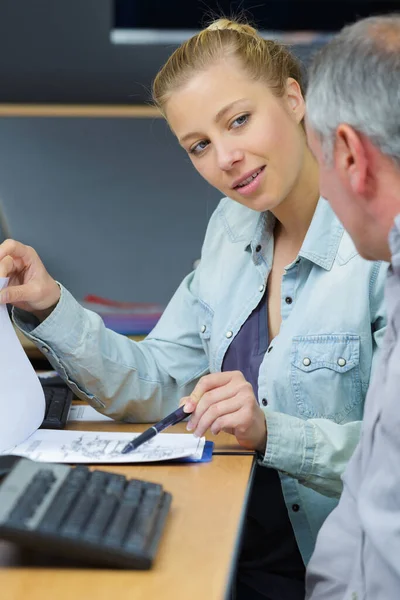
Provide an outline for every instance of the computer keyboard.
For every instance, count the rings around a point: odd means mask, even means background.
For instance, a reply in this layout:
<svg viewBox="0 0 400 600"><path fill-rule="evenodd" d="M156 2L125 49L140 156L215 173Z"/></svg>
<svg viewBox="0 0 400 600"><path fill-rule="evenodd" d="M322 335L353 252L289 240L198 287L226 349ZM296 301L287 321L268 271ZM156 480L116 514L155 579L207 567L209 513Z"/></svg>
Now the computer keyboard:
<svg viewBox="0 0 400 600"><path fill-rule="evenodd" d="M128 479L122 475L99 470L90 471L86 466L71 467L66 465L36 462L22 458L12 466L10 471L0 484L0 539L12 541L22 546L67 558L77 559L91 565L137 569L148 569L152 566L170 507L172 496L160 485L141 480Z"/></svg>
<svg viewBox="0 0 400 600"><path fill-rule="evenodd" d="M69 387L64 382L60 383L47 383L46 380L41 381L44 393L46 403L45 416L40 428L55 429L63 429L66 425L67 420L73 397L73 393Z"/></svg>

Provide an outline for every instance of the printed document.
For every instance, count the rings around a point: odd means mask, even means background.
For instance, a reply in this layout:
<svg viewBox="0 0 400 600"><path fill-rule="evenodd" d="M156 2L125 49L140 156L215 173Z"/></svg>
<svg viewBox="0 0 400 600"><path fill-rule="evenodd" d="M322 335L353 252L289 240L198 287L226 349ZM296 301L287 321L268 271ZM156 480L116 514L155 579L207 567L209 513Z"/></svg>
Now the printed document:
<svg viewBox="0 0 400 600"><path fill-rule="evenodd" d="M131 432L88 432L68 430L49 430L43 429L35 432L26 440L13 448L8 450L7 454L19 455L37 461L67 463L102 463L139 463L161 461L188 457L198 460L202 458L206 438L197 438L190 434L168 434L160 433L131 453L123 454L121 452L125 445L138 435Z"/></svg>

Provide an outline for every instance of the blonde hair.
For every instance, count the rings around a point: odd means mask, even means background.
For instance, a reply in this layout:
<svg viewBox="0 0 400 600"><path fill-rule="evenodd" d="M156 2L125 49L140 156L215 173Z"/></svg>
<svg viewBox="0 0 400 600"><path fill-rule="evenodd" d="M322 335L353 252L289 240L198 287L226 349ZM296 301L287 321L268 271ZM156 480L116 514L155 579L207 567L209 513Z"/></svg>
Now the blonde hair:
<svg viewBox="0 0 400 600"><path fill-rule="evenodd" d="M284 44L275 41L262 38L250 24L224 18L220 18L182 44L179 48L175 50L157 75L153 83L152 95L154 104L165 114L164 107L173 92L182 87L189 82L193 74L203 71L223 58L233 58L237 60L251 79L265 81L277 96L282 96L286 88L287 79L291 77L297 81L304 93L301 64Z"/></svg>

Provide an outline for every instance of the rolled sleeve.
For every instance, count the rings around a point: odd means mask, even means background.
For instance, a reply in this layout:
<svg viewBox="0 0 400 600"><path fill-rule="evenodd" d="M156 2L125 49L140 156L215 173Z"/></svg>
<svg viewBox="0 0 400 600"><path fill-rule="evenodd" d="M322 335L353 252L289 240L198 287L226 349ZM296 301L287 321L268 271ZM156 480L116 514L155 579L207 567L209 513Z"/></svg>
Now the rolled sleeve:
<svg viewBox="0 0 400 600"><path fill-rule="evenodd" d="M42 350L46 352L51 348L56 348L58 344L64 348L73 348L77 346L85 333L84 326L87 311L79 304L66 288L59 284L61 291L60 299L53 311L41 324L38 319L32 314L17 308L13 308L13 320L16 326Z"/></svg>
<svg viewBox="0 0 400 600"><path fill-rule="evenodd" d="M314 427L308 422L286 414L273 411L265 410L267 426L267 442L265 454L260 463L265 466L276 469L295 477L301 479L309 475L312 464L315 448Z"/></svg>
<svg viewBox="0 0 400 600"><path fill-rule="evenodd" d="M299 480L299 482L327 496L339 497L343 488L342 476L348 461L352 455L359 439L361 426L361 422L356 421L345 424L338 424L326 419L313 419L305 420L289 415L277 412L265 410L267 426L267 443L264 457L259 461L262 465L279 470L283 473Z"/></svg>

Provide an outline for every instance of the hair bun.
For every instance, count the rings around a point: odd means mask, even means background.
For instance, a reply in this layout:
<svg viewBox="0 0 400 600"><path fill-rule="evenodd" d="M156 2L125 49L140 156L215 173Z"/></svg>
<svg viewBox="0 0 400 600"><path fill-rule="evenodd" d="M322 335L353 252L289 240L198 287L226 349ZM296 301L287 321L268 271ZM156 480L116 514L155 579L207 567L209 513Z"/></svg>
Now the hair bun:
<svg viewBox="0 0 400 600"><path fill-rule="evenodd" d="M232 30L237 32L241 34L245 34L250 35L253 37L259 37L256 29L246 23L243 23L225 18L219 18L211 23L206 29L211 31L222 30Z"/></svg>

